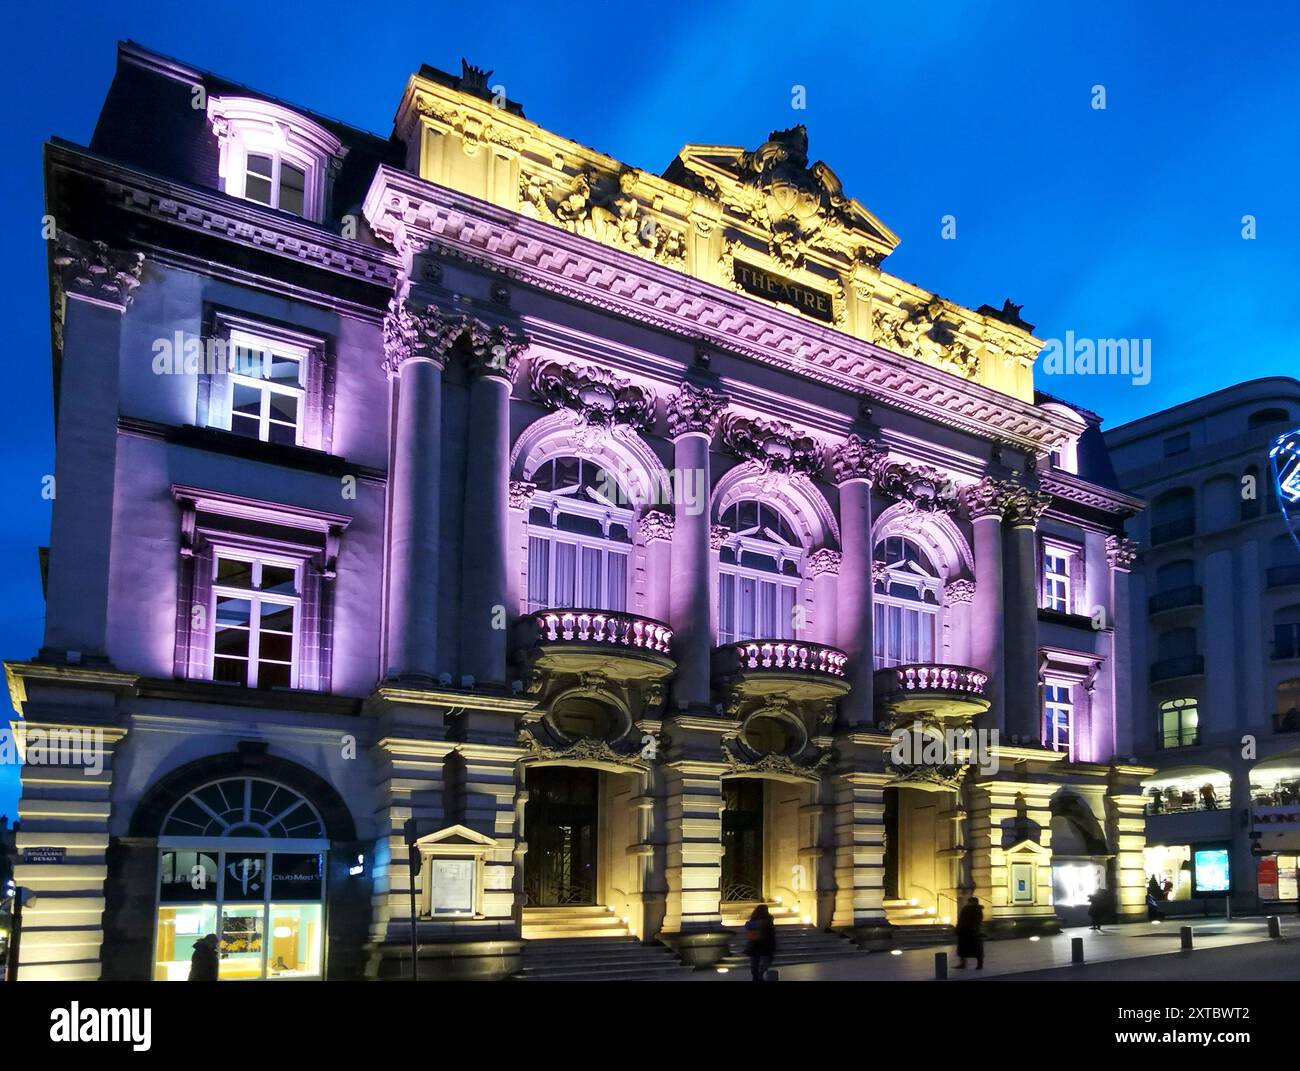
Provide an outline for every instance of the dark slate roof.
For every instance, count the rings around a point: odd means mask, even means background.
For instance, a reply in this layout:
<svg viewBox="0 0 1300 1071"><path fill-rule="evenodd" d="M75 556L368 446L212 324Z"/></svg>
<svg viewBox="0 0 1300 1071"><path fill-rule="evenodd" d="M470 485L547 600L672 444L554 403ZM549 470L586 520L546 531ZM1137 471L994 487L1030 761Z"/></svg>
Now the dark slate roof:
<svg viewBox="0 0 1300 1071"><path fill-rule="evenodd" d="M1044 391L1035 390L1034 404L1055 403L1066 407L1079 415L1085 421L1085 429L1081 435L1077 445L1078 477L1111 490L1124 490L1121 486L1100 428L1103 418L1096 413Z"/></svg>
<svg viewBox="0 0 1300 1071"><path fill-rule="evenodd" d="M384 138L147 50L130 41L119 44L117 68L89 146L93 152L145 172L197 186L218 189L219 147L203 109L194 109L192 86L201 84L208 96L238 95L273 102L301 114L335 135L348 149L323 223L335 224L347 213L359 214L359 207L379 164L402 167L406 149L396 137Z"/></svg>

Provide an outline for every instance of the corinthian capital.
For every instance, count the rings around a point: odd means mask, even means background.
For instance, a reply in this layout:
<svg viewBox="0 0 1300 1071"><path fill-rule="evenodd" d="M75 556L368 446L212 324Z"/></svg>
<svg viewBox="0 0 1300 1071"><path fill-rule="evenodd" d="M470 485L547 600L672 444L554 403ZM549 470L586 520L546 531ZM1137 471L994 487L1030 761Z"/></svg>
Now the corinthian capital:
<svg viewBox="0 0 1300 1071"><path fill-rule="evenodd" d="M666 416L670 437L674 438L690 433L701 433L712 436L727 404L725 396L720 392L707 388L697 388L684 382L678 391L667 399Z"/></svg>
<svg viewBox="0 0 1300 1071"><path fill-rule="evenodd" d="M1136 559L1138 552L1138 544L1132 540L1120 535L1110 535L1106 537L1105 550L1108 562L1113 569L1128 571Z"/></svg>
<svg viewBox="0 0 1300 1071"><path fill-rule="evenodd" d="M1007 497L1007 505L1004 517L1006 522L1013 527L1035 528L1053 499L1050 493L1036 490L1017 484L1008 486Z"/></svg>
<svg viewBox="0 0 1300 1071"><path fill-rule="evenodd" d="M975 483L961 488L959 495L972 521L990 518L1001 520L1007 505L1005 484L997 480L986 477Z"/></svg>
<svg viewBox="0 0 1300 1071"><path fill-rule="evenodd" d="M468 323L468 330L463 336L465 360L471 371L480 375L500 378L513 382L521 357L529 345L525 336L514 334L502 325L489 326L479 321L473 320Z"/></svg>
<svg viewBox="0 0 1300 1071"><path fill-rule="evenodd" d="M468 319L464 317L451 317L444 314L436 306L420 307L394 297L390 302L383 326L385 356L384 369L391 375L398 373L403 364L412 360L429 360L442 367L455 344L468 329Z"/></svg>
<svg viewBox="0 0 1300 1071"><path fill-rule="evenodd" d="M888 460L888 449L878 440L864 438L852 433L841 443L831 448L827 456L836 483L841 484L854 480L875 481L883 464Z"/></svg>
<svg viewBox="0 0 1300 1071"><path fill-rule="evenodd" d="M144 254L110 249L104 242L83 240L60 230L57 234L53 262L58 272L57 284L64 293L84 298L124 310L130 305L133 292L140 282L144 261Z"/></svg>

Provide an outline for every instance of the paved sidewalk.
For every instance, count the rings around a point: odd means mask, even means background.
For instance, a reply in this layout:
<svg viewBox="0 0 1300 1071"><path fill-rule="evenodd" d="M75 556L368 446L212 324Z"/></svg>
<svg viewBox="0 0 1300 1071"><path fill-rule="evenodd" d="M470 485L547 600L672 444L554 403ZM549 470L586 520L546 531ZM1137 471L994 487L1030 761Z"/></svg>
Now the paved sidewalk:
<svg viewBox="0 0 1300 1071"><path fill-rule="evenodd" d="M1092 933L1087 927L1069 928L1051 937L986 942L986 966L981 972L969 961L967 970L956 970L955 947L907 950L900 953L874 952L823 963L789 965L780 968L781 981L918 981L934 979L934 952L949 952L949 981L975 981L1071 966L1071 937L1082 937L1086 964L1095 964L1181 953L1180 926L1192 926L1195 948L1201 950L1270 942L1264 918L1228 920L1203 918L1105 927L1102 933ZM1276 942L1278 955L1294 958L1300 950L1300 917L1284 916L1281 923L1285 942ZM1215 977L1212 962L1205 962L1205 975L1195 974L1195 954L1183 958L1177 974L1184 979ZM694 977L700 980L749 981L748 971L733 970L728 973L698 972ZM1060 971L1053 979L1068 980L1070 971ZM1098 973L1089 971L1086 977L1095 978Z"/></svg>

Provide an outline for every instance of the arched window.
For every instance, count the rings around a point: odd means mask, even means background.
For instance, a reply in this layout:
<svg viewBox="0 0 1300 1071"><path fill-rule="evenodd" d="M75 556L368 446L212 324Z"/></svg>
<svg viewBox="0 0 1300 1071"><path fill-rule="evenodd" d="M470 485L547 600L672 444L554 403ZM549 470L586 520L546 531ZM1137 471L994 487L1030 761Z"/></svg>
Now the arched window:
<svg viewBox="0 0 1300 1071"><path fill-rule="evenodd" d="M1197 700L1193 698L1177 698L1160 703L1158 716L1159 720L1158 730L1160 746L1164 748L1170 748L1196 745L1199 740L1199 716Z"/></svg>
<svg viewBox="0 0 1300 1071"><path fill-rule="evenodd" d="M166 837L260 837L319 840L325 839L324 825L316 811L300 794L275 782L251 777L237 777L214 782L188 794L172 810L163 824L160 835Z"/></svg>
<svg viewBox="0 0 1300 1071"><path fill-rule="evenodd" d="M1286 424L1290 419L1287 410L1274 407L1256 411L1249 416L1247 423L1248 431L1277 424Z"/></svg>
<svg viewBox="0 0 1300 1071"><path fill-rule="evenodd" d="M1274 615L1274 637L1272 658L1277 659L1287 659L1300 657L1300 605L1291 605L1277 610Z"/></svg>
<svg viewBox="0 0 1300 1071"><path fill-rule="evenodd" d="M1150 540L1153 545L1193 534L1195 530L1195 494L1190 488L1177 488L1158 495L1151 503L1151 519Z"/></svg>
<svg viewBox="0 0 1300 1071"><path fill-rule="evenodd" d="M573 608L619 611L626 609L628 562L631 546L632 510L623 504L631 501L609 471L588 460L571 457L550 458L530 476L537 489L532 500L528 523L528 609Z"/></svg>
<svg viewBox="0 0 1300 1071"><path fill-rule="evenodd" d="M875 564L883 567L883 575L876 584L874 600L874 658L876 668L935 661L938 648L942 582L929 558L916 543L902 536L889 536L876 546Z"/></svg>
<svg viewBox="0 0 1300 1071"><path fill-rule="evenodd" d="M803 575L805 551L791 524L774 507L744 498L728 507L719 520L728 533L719 551L719 642L723 644L754 639L796 639L795 608Z"/></svg>

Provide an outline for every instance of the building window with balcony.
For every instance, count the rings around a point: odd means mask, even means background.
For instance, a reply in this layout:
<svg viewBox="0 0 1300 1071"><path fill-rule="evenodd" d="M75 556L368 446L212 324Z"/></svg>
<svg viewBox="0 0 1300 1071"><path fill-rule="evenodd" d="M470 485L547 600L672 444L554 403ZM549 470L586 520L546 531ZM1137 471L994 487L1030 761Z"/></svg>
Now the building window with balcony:
<svg viewBox="0 0 1300 1071"><path fill-rule="evenodd" d="M902 536L889 536L876 546L875 557L878 577L874 597L874 658L876 668L935 662L939 646L943 581L929 558L916 543Z"/></svg>
<svg viewBox="0 0 1300 1071"><path fill-rule="evenodd" d="M546 461L530 476L536 487L528 518L528 612L564 607L623 612L626 608L633 511L616 503L631 501L606 470L593 462L575 457L559 457Z"/></svg>
<svg viewBox="0 0 1300 1071"><path fill-rule="evenodd" d="M267 443L329 451L332 444L332 367L323 339L287 327L252 320L219 310L210 316L213 359L206 361L198 384L198 424Z"/></svg>
<svg viewBox="0 0 1300 1071"><path fill-rule="evenodd" d="M1197 629L1190 627L1166 630L1160 634L1157 641L1157 661L1151 665L1150 677L1153 681L1174 679L1180 677L1200 675L1203 671L1203 658L1198 652L1198 642Z"/></svg>
<svg viewBox="0 0 1300 1071"><path fill-rule="evenodd" d="M719 522L728 532L719 551L719 644L758 639L788 640L797 638L795 607L798 603L806 551L789 521L771 506L752 500L740 500L723 511Z"/></svg>
<svg viewBox="0 0 1300 1071"><path fill-rule="evenodd" d="M1280 682L1275 689L1275 732L1300 732L1300 678L1293 678Z"/></svg>
<svg viewBox="0 0 1300 1071"><path fill-rule="evenodd" d="M1041 546L1042 577L1040 605L1044 609L1066 614L1074 613L1077 594L1082 590L1082 555L1079 546L1044 537Z"/></svg>
<svg viewBox="0 0 1300 1071"><path fill-rule="evenodd" d="M177 677L251 687L328 691L332 672L334 585L340 536L350 519L177 486L172 490L181 510L181 559L174 672Z"/></svg>
<svg viewBox="0 0 1300 1071"><path fill-rule="evenodd" d="M218 171L222 190L233 196L317 222L324 220L330 190L331 180L346 151L339 139L313 121L271 102L249 98L211 97L208 103L208 117L220 148Z"/></svg>
<svg viewBox="0 0 1300 1071"><path fill-rule="evenodd" d="M1158 717L1159 746L1166 749L1196 745L1199 741L1199 717L1197 700L1192 698L1181 698L1160 702Z"/></svg>
<svg viewBox="0 0 1300 1071"><path fill-rule="evenodd" d="M1178 488L1160 494L1152 501L1151 514L1150 543L1155 545L1192 535L1195 531L1195 492L1189 488Z"/></svg>
<svg viewBox="0 0 1300 1071"><path fill-rule="evenodd" d="M1292 659L1300 657L1300 605L1292 605L1277 610L1274 615L1272 660Z"/></svg>
<svg viewBox="0 0 1300 1071"><path fill-rule="evenodd" d="M1072 687L1070 683L1049 678L1043 684L1043 745L1055 751L1063 751L1067 753L1071 751L1074 708Z"/></svg>

